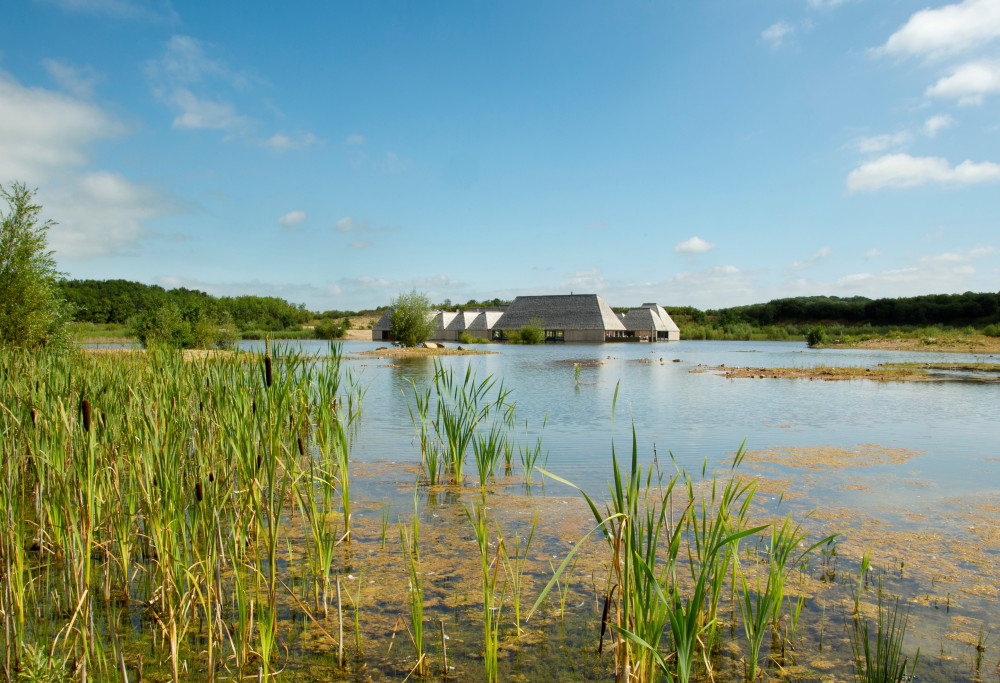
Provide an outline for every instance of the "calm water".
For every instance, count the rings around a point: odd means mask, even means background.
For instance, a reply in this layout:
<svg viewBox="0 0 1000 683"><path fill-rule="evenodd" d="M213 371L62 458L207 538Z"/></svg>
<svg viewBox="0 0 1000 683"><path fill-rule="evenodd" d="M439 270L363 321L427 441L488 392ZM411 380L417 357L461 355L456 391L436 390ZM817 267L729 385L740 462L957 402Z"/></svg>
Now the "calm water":
<svg viewBox="0 0 1000 683"><path fill-rule="evenodd" d="M618 451L631 449L630 419L634 422L641 457L652 458L654 443L662 461L668 450L689 470L728 460L744 440L749 450L793 446L852 446L870 444L921 451L905 468L906 475L935 483L918 494L923 498L1000 490L1000 477L982 475L986 456L995 457L1000 439L1000 385L969 382L901 382L727 379L712 373L693 373L699 365L782 367L829 365L874 366L884 362L998 361L997 356L849 350L813 350L803 343L684 341L655 344L488 346L496 355L442 357L441 362L463 372L469 364L480 378L490 373L503 380L516 404L519 419L534 436L547 417L543 441L549 452L548 469L588 489L603 488L610 471L611 409L615 388L619 387L615 433ZM353 458L372 461L419 461L407 404L412 398L411 382L431 382L433 367L431 359L366 359L347 362L368 390L364 402L363 421ZM327 353L327 342L300 342L293 345L309 353ZM380 347L374 342L345 342L344 351L349 354ZM602 365L582 368L579 385L574 381L574 362L600 361ZM909 493L901 490L898 502L905 505ZM891 488L879 498L883 502L895 495Z"/></svg>

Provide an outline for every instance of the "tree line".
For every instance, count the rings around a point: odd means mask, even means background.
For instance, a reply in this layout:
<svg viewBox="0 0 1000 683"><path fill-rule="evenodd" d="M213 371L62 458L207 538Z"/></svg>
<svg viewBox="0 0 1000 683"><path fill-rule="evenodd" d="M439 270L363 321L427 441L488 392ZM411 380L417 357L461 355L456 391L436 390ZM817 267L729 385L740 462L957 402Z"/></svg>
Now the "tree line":
<svg viewBox="0 0 1000 683"><path fill-rule="evenodd" d="M761 327L775 325L806 325L818 323L834 323L846 325L897 326L925 326L932 325L981 327L1000 321L1000 293L980 293L966 292L962 294L940 294L909 297L870 299L865 297L812 296L777 299L764 303L702 311L692 307L666 307L671 316L699 324L712 324L719 326L748 323Z"/></svg>

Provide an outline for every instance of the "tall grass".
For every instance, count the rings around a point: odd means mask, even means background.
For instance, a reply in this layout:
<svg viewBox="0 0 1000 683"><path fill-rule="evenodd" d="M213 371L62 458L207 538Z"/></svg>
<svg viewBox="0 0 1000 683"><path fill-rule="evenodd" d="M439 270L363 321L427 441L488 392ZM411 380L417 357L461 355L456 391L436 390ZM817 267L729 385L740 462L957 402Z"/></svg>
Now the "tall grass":
<svg viewBox="0 0 1000 683"><path fill-rule="evenodd" d="M0 570L5 578L0 592L5 671L18 672L24 663L39 676L73 663L77 678L137 678L140 664L119 638L119 610L136 604L153 626L153 642L174 681L192 675L188 662L201 661L199 677L214 681L223 671L270 674L279 652L277 585L291 500L295 500L311 534L309 571L314 608L333 565L335 540L328 523L336 490L347 524L350 518L347 466L352 422L359 416L363 390L340 367L339 347L329 359L317 360L279 348L265 356L237 353L189 361L179 353L154 348L143 354L60 354L0 348L0 427L4 457L0 474ZM197 634L197 650L192 651L191 634Z"/></svg>

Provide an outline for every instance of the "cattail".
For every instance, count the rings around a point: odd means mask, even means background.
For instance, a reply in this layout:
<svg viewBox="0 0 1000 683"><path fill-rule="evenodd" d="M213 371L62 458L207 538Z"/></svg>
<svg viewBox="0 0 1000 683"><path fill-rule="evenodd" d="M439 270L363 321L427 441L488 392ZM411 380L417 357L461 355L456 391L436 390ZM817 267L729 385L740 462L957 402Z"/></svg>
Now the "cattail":
<svg viewBox="0 0 1000 683"><path fill-rule="evenodd" d="M91 407L89 401L84 397L81 402L81 408L84 432L89 432L91 425Z"/></svg>
<svg viewBox="0 0 1000 683"><path fill-rule="evenodd" d="M257 409L256 404L256 402L255 398L252 402L252 414L255 415L256 415Z"/></svg>
<svg viewBox="0 0 1000 683"><path fill-rule="evenodd" d="M305 455L304 447L302 438L303 437L299 436L297 438L298 448L300 455L303 456Z"/></svg>
<svg viewBox="0 0 1000 683"><path fill-rule="evenodd" d="M208 478L209 482L214 482L214 473L210 472L209 471Z"/></svg>
<svg viewBox="0 0 1000 683"><path fill-rule="evenodd" d="M195 494L196 500L200 503L203 499L203 492L202 485L201 481L197 481L195 487Z"/></svg>
<svg viewBox="0 0 1000 683"><path fill-rule="evenodd" d="M272 367L272 360L270 356L266 355L264 360L265 370L265 383L266 387L270 388L273 382Z"/></svg>
<svg viewBox="0 0 1000 683"><path fill-rule="evenodd" d="M37 423L38 410L33 407L32 406L30 413L31 420L33 428Z"/></svg>

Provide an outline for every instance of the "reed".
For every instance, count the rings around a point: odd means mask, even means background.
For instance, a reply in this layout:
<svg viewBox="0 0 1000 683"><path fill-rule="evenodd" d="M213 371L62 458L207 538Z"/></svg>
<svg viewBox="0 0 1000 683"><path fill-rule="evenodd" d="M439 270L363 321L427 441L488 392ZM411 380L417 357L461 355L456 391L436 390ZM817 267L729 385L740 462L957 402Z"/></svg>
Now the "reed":
<svg viewBox="0 0 1000 683"><path fill-rule="evenodd" d="M518 450L524 474L525 484L530 486L532 481L532 474L539 464L543 467L547 464L548 456L548 451L542 452L542 434L538 435L532 444L530 441L527 421L525 421L525 440L523 444L519 444ZM543 420L541 431L543 431L547 423L547 413Z"/></svg>
<svg viewBox="0 0 1000 683"><path fill-rule="evenodd" d="M424 599L422 576L420 570L419 539L419 516L418 501L415 490L414 499L414 515L409 525L404 525L402 519L398 520L401 545L405 567L408 575L408 603L410 618L409 636L413 645L416 659L414 670L418 675L426 675L428 669L423 635Z"/></svg>
<svg viewBox="0 0 1000 683"><path fill-rule="evenodd" d="M512 553L507 543L500 543L498 550L504 566L507 581L511 587L511 595L514 612L514 625L517 636L522 635L520 614L521 598L524 585L524 571L528 555L537 526L538 516L537 511L533 518L529 533L525 540L518 532L514 533Z"/></svg>
<svg viewBox="0 0 1000 683"><path fill-rule="evenodd" d="M477 501L474 506L475 514L466 507L465 512L474 532L480 555L482 595L482 615L484 639L484 679L489 683L494 683L499 680L498 663L498 655L502 622L502 610L507 582L499 583L499 570L502 563L504 540L498 531L496 543L497 548L491 555L490 532L484 501Z"/></svg>
<svg viewBox="0 0 1000 683"><path fill-rule="evenodd" d="M750 682L758 677L760 653L766 633L778 634L779 630L788 570L816 549L832 540L832 536L826 537L808 547L803 545L807 534L787 516L781 526L771 525L766 580L762 586L759 572L752 590L745 574L739 567L738 556L734 560L740 581L739 607L748 645L748 653L745 669L745 679Z"/></svg>
<svg viewBox="0 0 1000 683"><path fill-rule="evenodd" d="M854 661L854 680L860 683L899 683L912 679L919 657L919 647L914 657L909 673L905 670L909 658L903 653L903 644L909 616L908 610L900 610L899 597L890 600L885 596L880 578L877 590L877 615L874 621L874 633L868 618L859 613L853 615L848 630Z"/></svg>

